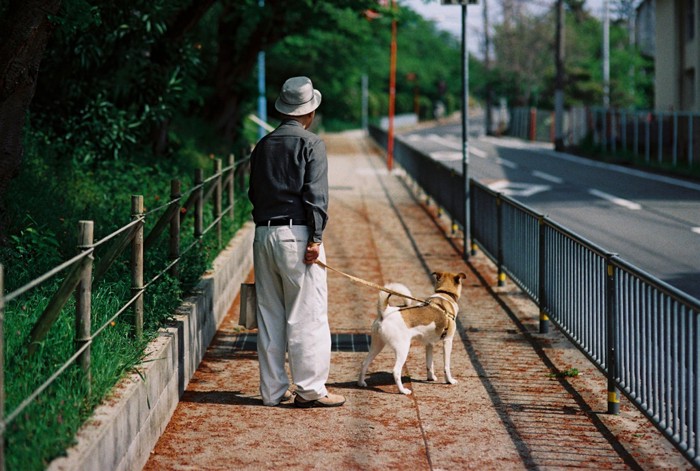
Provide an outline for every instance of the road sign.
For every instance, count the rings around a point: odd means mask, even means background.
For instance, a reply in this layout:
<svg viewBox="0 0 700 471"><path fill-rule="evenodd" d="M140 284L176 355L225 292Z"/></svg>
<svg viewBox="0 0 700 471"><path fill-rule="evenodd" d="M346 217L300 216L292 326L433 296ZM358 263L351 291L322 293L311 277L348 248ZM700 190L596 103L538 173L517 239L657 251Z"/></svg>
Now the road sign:
<svg viewBox="0 0 700 471"><path fill-rule="evenodd" d="M478 4L478 0L441 0L441 4L444 5L471 5Z"/></svg>

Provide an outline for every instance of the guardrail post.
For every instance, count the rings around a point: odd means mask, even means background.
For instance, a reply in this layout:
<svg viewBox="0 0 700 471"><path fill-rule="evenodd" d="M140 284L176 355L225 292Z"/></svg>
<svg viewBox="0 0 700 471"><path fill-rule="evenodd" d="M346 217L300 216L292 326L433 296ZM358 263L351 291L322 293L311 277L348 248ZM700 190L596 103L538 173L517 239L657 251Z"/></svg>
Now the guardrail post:
<svg viewBox="0 0 700 471"><path fill-rule="evenodd" d="M5 400L4 377L4 341L1 340L4 339L4 272L3 265L0 263L0 471L4 471L5 469L4 437L5 433L4 420Z"/></svg>
<svg viewBox="0 0 700 471"><path fill-rule="evenodd" d="M693 121L694 117L691 113L688 120L688 137L689 135L688 144L688 167L692 167L693 159Z"/></svg>
<svg viewBox="0 0 700 471"><path fill-rule="evenodd" d="M651 150L650 149L651 122L653 115L652 113L648 113L645 122L645 162L649 163Z"/></svg>
<svg viewBox="0 0 700 471"><path fill-rule="evenodd" d="M615 379L618 375L617 344L616 299L615 270L612 261L614 254L606 254L606 305L607 337L607 364L608 386L608 413L617 415L620 411L619 396L619 390L617 389Z"/></svg>
<svg viewBox="0 0 700 471"><path fill-rule="evenodd" d="M132 248L131 257L131 270L132 286L131 291L132 297L136 297L133 307L135 332L136 339L140 341L143 335L143 273L144 263L143 256L144 230L143 223L140 223L131 244ZM134 195L132 198L132 220L139 219L143 217L144 208L142 195Z"/></svg>
<svg viewBox="0 0 700 471"><path fill-rule="evenodd" d="M89 345L91 342L91 307L93 255L88 255L89 262L84 265L75 294L76 303L75 336L75 346L77 351L87 344L87 347L78 358L78 363L83 373L84 384L86 388L88 396L91 394L91 373L90 369L91 361L91 350ZM79 221L78 250L82 251L91 250L94 238L94 225L93 221Z"/></svg>
<svg viewBox="0 0 700 471"><path fill-rule="evenodd" d="M217 221L216 226L217 230L218 246L220 248L222 244L222 225L221 221L222 209L222 190L223 174L222 169L223 167L221 159L216 159L214 167L216 178L214 182L215 187L214 192L214 219Z"/></svg>
<svg viewBox="0 0 700 471"><path fill-rule="evenodd" d="M170 220L169 231L169 247L168 256L170 263L178 259L180 254L180 211L178 210L174 217ZM170 201L174 201L174 203L178 208L180 207L181 189L181 182L177 179L171 179L171 188ZM177 262L170 267L169 273L174 279L178 279L179 275Z"/></svg>
<svg viewBox="0 0 700 471"><path fill-rule="evenodd" d="M201 238L203 231L203 197L204 193L203 188L203 173L202 169L196 169L195 171L194 184L196 188L195 193L196 195L194 207L195 211L194 216L194 237L197 239Z"/></svg>
<svg viewBox="0 0 700 471"><path fill-rule="evenodd" d="M469 215L470 219L470 223L469 227L470 233L471 254L472 256L476 255L477 247L475 235L475 215L476 211L475 209L476 205L474 195L474 179L470 178L469 183L469 193L471 196L469 199L470 208ZM465 252L467 249L465 246Z"/></svg>
<svg viewBox="0 0 700 471"><path fill-rule="evenodd" d="M498 193L496 201L497 209L497 254L498 286L504 286L505 282L505 273L503 270L503 227L502 194Z"/></svg>
<svg viewBox="0 0 700 471"><path fill-rule="evenodd" d="M536 139L537 124L536 123L537 116L537 112L536 108L532 107L530 109L529 118L530 122L528 123L530 124L529 129L529 140L531 141L535 141Z"/></svg>
<svg viewBox="0 0 700 471"><path fill-rule="evenodd" d="M234 217L234 185L235 163L235 158L233 154L229 154L228 161L228 165L230 168L226 180L226 184L228 200L229 212L229 216L232 220Z"/></svg>
<svg viewBox="0 0 700 471"><path fill-rule="evenodd" d="M539 226L539 233L538 240L539 252L538 256L539 260L539 271L538 275L539 279L538 295L539 303L539 333L545 334L549 332L549 325L550 323L548 315L545 309L547 305L545 283L546 265L545 222L545 217L541 214L538 218Z"/></svg>
<svg viewBox="0 0 700 471"><path fill-rule="evenodd" d="M658 122L657 129L658 133L657 160L659 164L663 162L663 125L664 113L658 113Z"/></svg>

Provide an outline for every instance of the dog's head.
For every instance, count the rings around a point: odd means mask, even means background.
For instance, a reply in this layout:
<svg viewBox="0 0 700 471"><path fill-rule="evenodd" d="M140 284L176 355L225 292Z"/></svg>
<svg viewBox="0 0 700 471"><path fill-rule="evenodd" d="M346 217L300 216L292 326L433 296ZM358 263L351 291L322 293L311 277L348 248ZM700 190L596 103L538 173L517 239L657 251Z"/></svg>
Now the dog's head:
<svg viewBox="0 0 700 471"><path fill-rule="evenodd" d="M455 300L461 296L462 284L461 285L462 280L466 278L465 274L461 272L456 274L448 272L433 272L432 275L434 278L434 288L436 293L442 292L454 296Z"/></svg>

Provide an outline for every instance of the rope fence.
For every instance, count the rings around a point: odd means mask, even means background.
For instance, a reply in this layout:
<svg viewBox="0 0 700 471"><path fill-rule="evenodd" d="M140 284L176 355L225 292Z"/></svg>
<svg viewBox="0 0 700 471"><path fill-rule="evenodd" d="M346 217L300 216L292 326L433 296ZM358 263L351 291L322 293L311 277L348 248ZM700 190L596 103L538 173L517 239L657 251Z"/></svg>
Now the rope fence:
<svg viewBox="0 0 700 471"><path fill-rule="evenodd" d="M144 212L142 195L133 195L131 201L131 221L98 240L93 242L93 221L79 221L78 254L4 296L4 268L0 264L0 336L4 329L4 315L8 305L45 282L68 270L66 275L31 331L27 345L26 356L32 356L47 334L72 294L76 299L76 313L75 352L8 414L4 416L5 360L4 345L0 343L0 470L5 470L5 430L19 416L72 365L77 363L81 368L89 396L91 392L90 358L92 342L130 308L133 312L133 335L139 346L143 337L143 299L146 292L156 281L168 274L179 280L178 267L184 256L202 244L204 236L216 230L219 249L222 244L222 222L225 217L233 219L235 203L234 192L236 173L240 178L240 188L244 187L245 173L249 158L237 161L230 154L227 167L222 167L222 159L214 159L214 173L204 180L202 169L195 170L194 186L181 194L179 180L171 180L171 193L168 203ZM92 285L104 276L112 264L130 247L131 294L128 300L123 304L102 324L91 331L91 309ZM155 243L167 226L169 229L167 263L145 283L143 279L145 254ZM185 247L181 248L181 223L191 212L194 223L194 241ZM213 220L207 227L203 227L205 203L210 203ZM145 223L157 214L162 214L148 234L144 235ZM94 258L95 250L111 241L111 245L107 247L96 264ZM226 207L222 206L226 192Z"/></svg>

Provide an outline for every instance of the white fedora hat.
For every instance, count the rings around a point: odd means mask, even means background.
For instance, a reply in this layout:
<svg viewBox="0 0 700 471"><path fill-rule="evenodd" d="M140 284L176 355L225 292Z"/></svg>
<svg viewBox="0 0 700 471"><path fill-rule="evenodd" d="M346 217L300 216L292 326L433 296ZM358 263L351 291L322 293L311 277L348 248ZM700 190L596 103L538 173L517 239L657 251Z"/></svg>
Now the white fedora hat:
<svg viewBox="0 0 700 471"><path fill-rule="evenodd" d="M322 97L320 92L314 88L311 80L308 77L302 76L290 78L284 83L280 94L275 103L276 110L286 115L295 116L301 116L310 113L319 107Z"/></svg>

